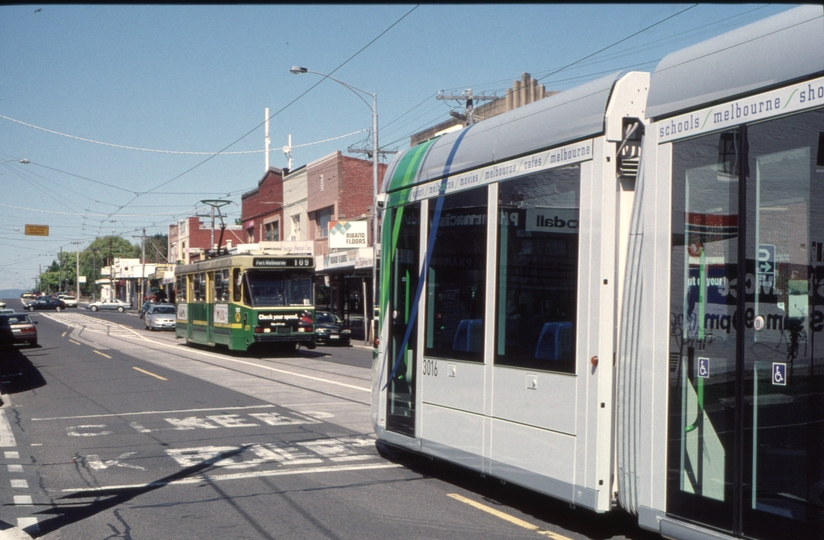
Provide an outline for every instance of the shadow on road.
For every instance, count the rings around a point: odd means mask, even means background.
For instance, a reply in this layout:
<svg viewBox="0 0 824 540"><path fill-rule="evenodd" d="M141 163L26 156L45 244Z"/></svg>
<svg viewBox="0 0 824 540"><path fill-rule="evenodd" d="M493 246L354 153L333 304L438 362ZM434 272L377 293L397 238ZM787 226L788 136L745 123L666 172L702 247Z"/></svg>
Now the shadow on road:
<svg viewBox="0 0 824 540"><path fill-rule="evenodd" d="M204 483L209 481L204 473L213 468L213 464L243 452L248 448L244 446L230 451L221 453L210 459L139 487L128 487L90 490L70 494L57 499L54 507L38 513L53 516L38 522L39 530L34 537L43 536L62 528L123 504L139 496L167 486L176 481L192 478L200 475L204 475ZM85 503L81 499L93 499Z"/></svg>
<svg viewBox="0 0 824 540"><path fill-rule="evenodd" d="M8 347L0 347L0 393L5 394L13 394L27 391L45 386L46 381L30 359L46 354L47 348L39 347L24 349L10 346Z"/></svg>

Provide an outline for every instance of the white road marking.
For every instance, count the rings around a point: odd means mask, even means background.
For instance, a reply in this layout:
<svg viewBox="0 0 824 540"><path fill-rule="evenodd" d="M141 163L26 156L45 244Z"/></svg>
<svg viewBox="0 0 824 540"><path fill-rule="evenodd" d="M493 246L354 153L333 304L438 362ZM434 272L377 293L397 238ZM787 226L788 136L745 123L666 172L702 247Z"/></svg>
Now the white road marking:
<svg viewBox="0 0 824 540"><path fill-rule="evenodd" d="M5 451L3 456L7 459L19 459L19 452L15 451Z"/></svg>
<svg viewBox="0 0 824 540"><path fill-rule="evenodd" d="M8 467L8 472L13 473L23 472L23 466L19 464L9 464Z"/></svg>
<svg viewBox="0 0 824 540"><path fill-rule="evenodd" d="M11 487L14 488L25 489L29 488L27 480L23 479L11 479Z"/></svg>
<svg viewBox="0 0 824 540"><path fill-rule="evenodd" d="M13 498L13 504L18 505L33 505L32 497L27 495L15 495Z"/></svg>
<svg viewBox="0 0 824 540"><path fill-rule="evenodd" d="M126 452L117 457L116 459L104 461L100 459L99 455L93 454L87 456L86 459L91 469L100 470L106 469L112 466L135 469L138 470L145 470L144 467L128 463L121 463L120 461L138 453L136 452Z"/></svg>
<svg viewBox="0 0 824 540"><path fill-rule="evenodd" d="M38 518L34 517L22 517L17 519L17 527L22 530L26 531L28 533L40 533Z"/></svg>
<svg viewBox="0 0 824 540"><path fill-rule="evenodd" d="M86 437L99 436L106 435L110 435L114 432L105 430L93 432L89 431L78 431L80 430L101 429L107 426L104 424L99 424L97 425L88 425L74 426L67 428L67 435L71 436Z"/></svg>
<svg viewBox="0 0 824 540"><path fill-rule="evenodd" d="M6 416L5 410L0 409L0 447L16 447L16 441Z"/></svg>
<svg viewBox="0 0 824 540"><path fill-rule="evenodd" d="M217 475L200 475L190 478L166 482L153 482L145 484L103 486L94 488L71 488L59 490L64 493L88 493L93 494L100 491L136 489L141 489L177 485L185 485L206 482L212 482L232 480L301 474L315 474L319 473L385 469L403 467L399 464L390 463L386 464L376 464L354 465L320 467L307 469L297 469L236 473Z"/></svg>
<svg viewBox="0 0 824 540"><path fill-rule="evenodd" d="M149 411L113 413L90 415L69 416L59 417L32 418L33 421L72 420L77 419L100 418L129 416L171 414L216 411L243 410L269 408L273 408L277 405L269 404L264 405L223 407L202 408L179 410L167 410Z"/></svg>

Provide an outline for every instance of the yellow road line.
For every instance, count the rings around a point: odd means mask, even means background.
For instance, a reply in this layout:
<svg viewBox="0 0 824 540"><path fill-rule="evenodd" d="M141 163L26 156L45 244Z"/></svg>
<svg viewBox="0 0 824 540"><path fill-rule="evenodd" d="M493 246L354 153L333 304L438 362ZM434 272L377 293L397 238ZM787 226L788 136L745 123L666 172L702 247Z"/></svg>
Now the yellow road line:
<svg viewBox="0 0 824 540"><path fill-rule="evenodd" d="M82 344L72 339L69 339L70 342L73 343L77 345L81 345Z"/></svg>
<svg viewBox="0 0 824 540"><path fill-rule="evenodd" d="M93 352L104 357L111 359L112 357L99 351L95 350L93 350Z"/></svg>
<svg viewBox="0 0 824 540"><path fill-rule="evenodd" d="M448 496L459 501L472 506L480 510L518 526L537 533L543 536L546 536L555 540L571 540L570 538L553 532L544 530L539 527L495 509L469 499L457 494L448 494Z"/></svg>
<svg viewBox="0 0 824 540"><path fill-rule="evenodd" d="M165 378L156 374L150 372L137 367L133 367L133 369L151 376L164 381L165 381L169 380Z"/></svg>

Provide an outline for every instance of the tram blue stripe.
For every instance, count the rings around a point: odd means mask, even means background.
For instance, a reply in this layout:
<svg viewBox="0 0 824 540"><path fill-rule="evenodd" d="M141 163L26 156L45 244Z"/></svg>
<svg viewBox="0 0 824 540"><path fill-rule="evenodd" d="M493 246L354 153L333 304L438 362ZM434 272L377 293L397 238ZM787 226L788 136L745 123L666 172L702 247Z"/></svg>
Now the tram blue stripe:
<svg viewBox="0 0 824 540"><path fill-rule="evenodd" d="M418 281L411 312L403 340L398 350L398 354L392 370L383 389L385 390L393 379L400 365L408 343L417 313L424 282L424 277L430 263L442 211L445 191L452 162L461 143L463 138L472 127L471 124L460 133L452 147L444 167L440 189L440 194L437 198L432 224L432 228L429 234L425 259Z"/></svg>

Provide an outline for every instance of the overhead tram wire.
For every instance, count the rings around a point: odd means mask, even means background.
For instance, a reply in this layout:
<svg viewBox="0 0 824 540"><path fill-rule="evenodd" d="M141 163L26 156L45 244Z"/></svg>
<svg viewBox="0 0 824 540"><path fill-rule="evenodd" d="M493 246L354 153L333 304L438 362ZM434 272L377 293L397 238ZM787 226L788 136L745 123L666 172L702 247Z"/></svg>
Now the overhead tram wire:
<svg viewBox="0 0 824 540"><path fill-rule="evenodd" d="M250 135L264 125L266 121L260 123L243 135L214 154L204 159L198 163L166 181L142 193L137 194L131 200L126 203L118 210L112 213L110 217L117 215L118 211L128 206L142 195L146 195L155 191L181 178L210 161ZM332 75L338 70L360 54L398 24L420 6L416 5L377 36L333 70L328 74ZM304 92L299 95L273 114L267 120L274 118L280 114L307 94L324 81L326 76L319 81Z"/></svg>

